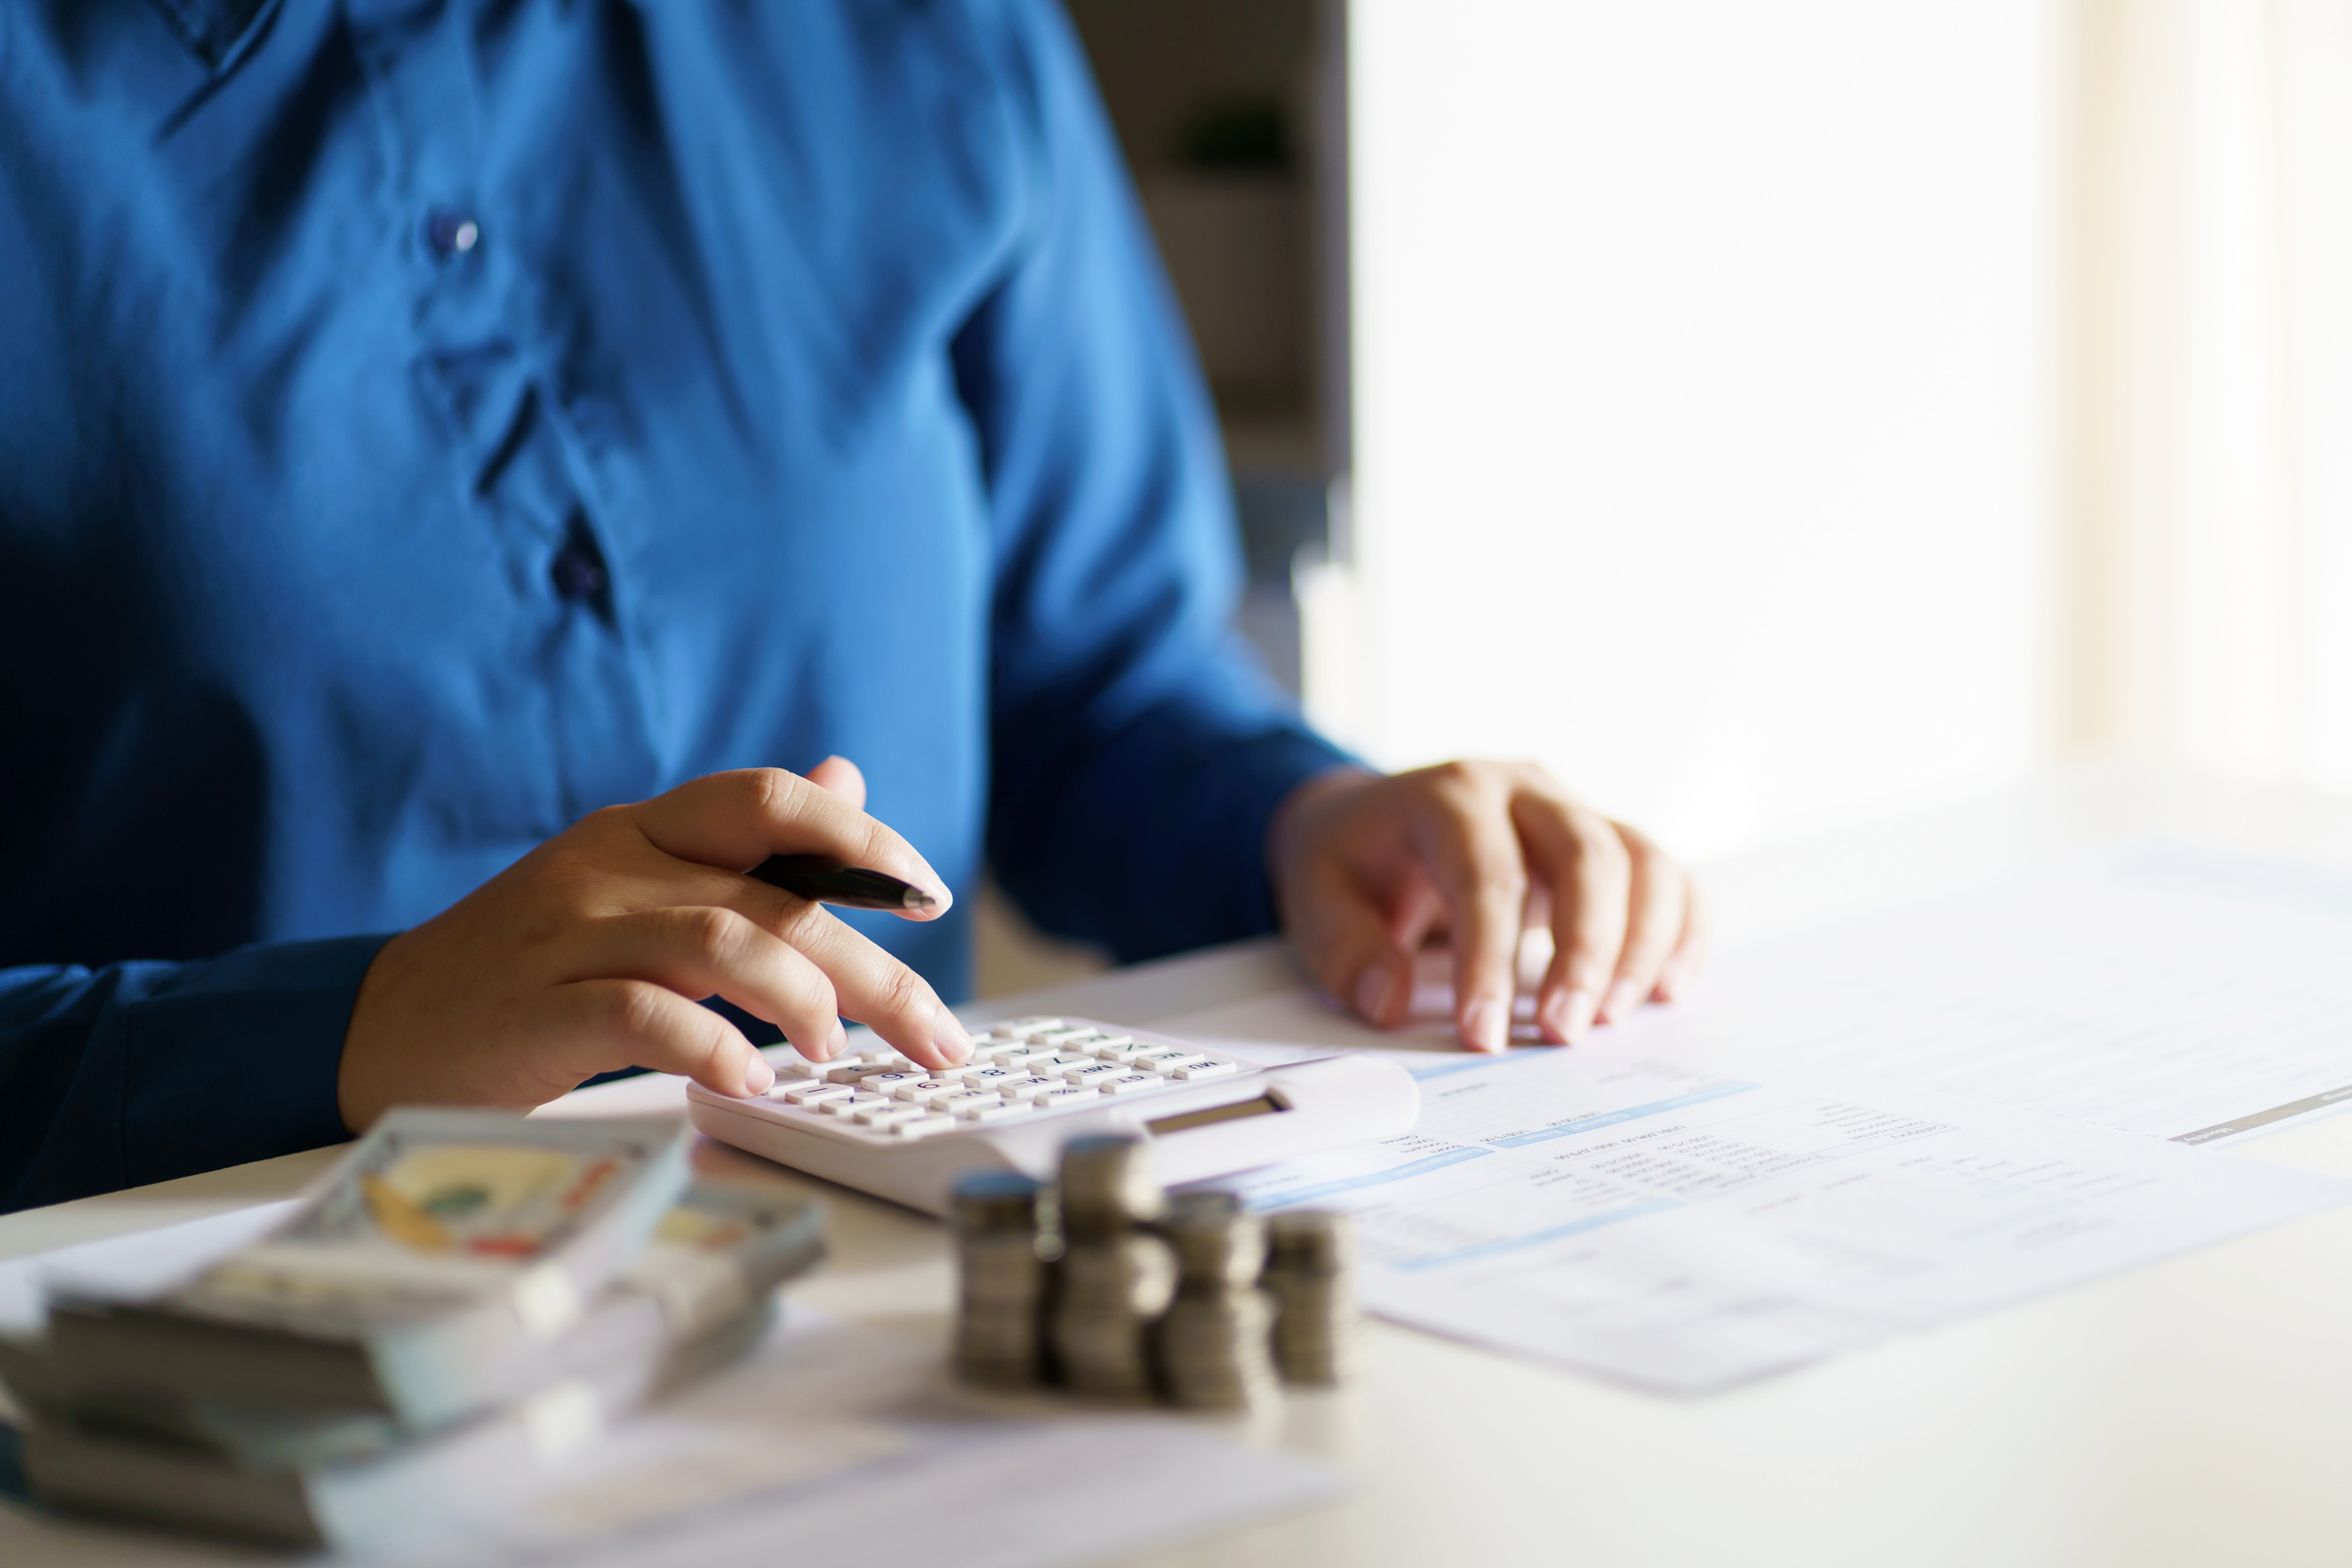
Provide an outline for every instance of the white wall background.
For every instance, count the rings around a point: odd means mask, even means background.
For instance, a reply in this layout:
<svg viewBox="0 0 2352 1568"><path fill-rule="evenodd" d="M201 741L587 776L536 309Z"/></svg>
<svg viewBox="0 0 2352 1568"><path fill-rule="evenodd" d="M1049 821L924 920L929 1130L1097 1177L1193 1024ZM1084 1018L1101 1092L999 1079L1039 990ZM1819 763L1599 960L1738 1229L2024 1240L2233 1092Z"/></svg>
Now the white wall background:
<svg viewBox="0 0 2352 1568"><path fill-rule="evenodd" d="M1361 0L1350 9L1355 409L1351 579L1306 583L1310 697L1320 715L1393 766L1462 754L1536 756L1587 796L1694 853L1806 820L2018 777L2047 751L2052 583L2047 543L2059 492L2051 442L2060 31L2043 0Z"/></svg>
<svg viewBox="0 0 2352 1568"><path fill-rule="evenodd" d="M1355 381L1353 526L1337 566L1304 577L1308 700L1322 719L1392 766L1464 754L1531 756L1686 853L2013 779L2075 752L2129 749L2209 767L2352 785L2352 0L1353 0L1348 8Z"/></svg>
<svg viewBox="0 0 2352 1568"><path fill-rule="evenodd" d="M2230 771L2352 786L2352 7L2343 0L2098 0L2084 5L2082 301L2078 704L2085 739Z"/></svg>

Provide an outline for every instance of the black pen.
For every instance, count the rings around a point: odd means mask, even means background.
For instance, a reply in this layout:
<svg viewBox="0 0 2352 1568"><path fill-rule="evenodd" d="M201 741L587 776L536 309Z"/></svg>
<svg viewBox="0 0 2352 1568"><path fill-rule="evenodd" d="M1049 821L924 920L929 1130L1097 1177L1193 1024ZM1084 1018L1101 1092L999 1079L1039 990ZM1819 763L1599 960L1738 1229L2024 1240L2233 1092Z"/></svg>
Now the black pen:
<svg viewBox="0 0 2352 1568"><path fill-rule="evenodd" d="M754 867L748 875L808 900L852 907L913 910L929 909L938 902L925 891L886 873L850 865L833 858L811 855L777 855Z"/></svg>

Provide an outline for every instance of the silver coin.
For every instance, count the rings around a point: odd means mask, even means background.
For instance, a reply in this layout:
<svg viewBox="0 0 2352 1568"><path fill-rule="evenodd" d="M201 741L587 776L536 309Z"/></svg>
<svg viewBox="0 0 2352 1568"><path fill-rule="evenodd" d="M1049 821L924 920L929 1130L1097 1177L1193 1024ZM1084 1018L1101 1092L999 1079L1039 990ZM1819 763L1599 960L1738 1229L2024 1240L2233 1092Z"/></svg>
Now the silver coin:
<svg viewBox="0 0 2352 1568"><path fill-rule="evenodd" d="M1178 1251L1183 1291L1238 1289L1256 1284L1266 1259L1266 1227L1263 1219L1242 1207L1232 1194L1203 1192L1179 1195L1170 1199L1157 1227Z"/></svg>
<svg viewBox="0 0 2352 1568"><path fill-rule="evenodd" d="M1102 1239L1159 1217L1164 1195L1152 1168L1150 1144L1143 1139L1127 1137L1091 1137L1071 1141L1062 1151L1057 1194L1061 1228L1071 1243Z"/></svg>
<svg viewBox="0 0 2352 1568"><path fill-rule="evenodd" d="M1357 1245L1350 1216L1317 1210L1294 1210L1272 1216L1268 1224L1268 1272L1313 1277L1330 1277L1353 1272L1357 1264Z"/></svg>
<svg viewBox="0 0 2352 1568"><path fill-rule="evenodd" d="M1188 1292L1177 1298L1157 1327L1155 1343L1162 1379L1172 1403L1195 1408L1249 1408L1264 1403L1279 1393L1269 1332L1275 1316L1274 1302L1264 1293L1250 1288Z"/></svg>
<svg viewBox="0 0 2352 1568"><path fill-rule="evenodd" d="M1042 1185L1033 1179L1013 1172L979 1171L966 1173L956 1179L952 1192L950 1219L960 1235L1003 1233L1033 1235L1039 1227L1039 1198Z"/></svg>
<svg viewBox="0 0 2352 1568"><path fill-rule="evenodd" d="M1163 1239L1138 1232L1106 1241L1071 1242L1057 1265L1057 1310L1082 1314L1091 1311L1149 1319L1164 1310L1177 1286L1178 1270L1175 1252Z"/></svg>

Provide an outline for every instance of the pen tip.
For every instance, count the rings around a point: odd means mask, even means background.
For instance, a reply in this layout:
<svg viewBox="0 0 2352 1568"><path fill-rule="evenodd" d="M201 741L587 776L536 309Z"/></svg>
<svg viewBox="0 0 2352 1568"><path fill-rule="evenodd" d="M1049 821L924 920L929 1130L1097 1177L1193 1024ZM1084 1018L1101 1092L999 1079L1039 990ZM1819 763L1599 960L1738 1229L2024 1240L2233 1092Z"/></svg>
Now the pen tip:
<svg viewBox="0 0 2352 1568"><path fill-rule="evenodd" d="M928 909L934 906L937 902L932 896L918 888L909 887L904 897L904 906L910 909Z"/></svg>

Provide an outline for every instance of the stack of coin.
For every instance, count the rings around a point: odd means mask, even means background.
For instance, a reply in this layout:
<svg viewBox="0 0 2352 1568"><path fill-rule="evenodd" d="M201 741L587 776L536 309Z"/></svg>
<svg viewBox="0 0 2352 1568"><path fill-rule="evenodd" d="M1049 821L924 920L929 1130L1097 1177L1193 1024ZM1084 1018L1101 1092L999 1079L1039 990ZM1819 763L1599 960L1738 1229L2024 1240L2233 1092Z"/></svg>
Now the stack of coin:
<svg viewBox="0 0 2352 1568"><path fill-rule="evenodd" d="M1267 1249L1265 1222L1225 1192L1184 1194L1170 1201L1158 1227L1175 1249L1180 1268L1179 1291L1157 1330L1156 1348L1162 1384L1171 1401L1184 1407L1232 1409L1259 1407L1279 1396L1270 1340L1275 1314L1274 1300L1257 1287Z"/></svg>
<svg viewBox="0 0 2352 1568"><path fill-rule="evenodd" d="M1041 1187L1035 1180L1014 1173L977 1172L960 1177L954 1188L952 1213L958 1251L960 1288L956 1351L957 1370L968 1381L995 1387L1027 1387L1041 1382L1042 1325L1049 1284L1048 1264L1041 1255L1039 1216Z"/></svg>
<svg viewBox="0 0 2352 1568"><path fill-rule="evenodd" d="M1145 1396L1152 1388L1147 1339L1152 1323L1165 1310L1176 1281L1175 1256L1164 1240L1138 1228L1159 1214L1163 1195L1151 1169L1149 1146L1138 1138L1089 1138L1074 1140L1063 1152L1057 1195L1062 1250L1051 1316L1053 1348L1063 1380L1079 1392L1124 1397Z"/></svg>
<svg viewBox="0 0 2352 1568"><path fill-rule="evenodd" d="M1301 1210L1275 1215L1268 1226L1267 1265L1262 1281L1278 1305L1272 1347L1284 1380L1295 1384L1333 1385L1353 1381L1360 1363L1362 1332L1355 1239L1350 1219L1342 1214Z"/></svg>
<svg viewBox="0 0 2352 1568"><path fill-rule="evenodd" d="M1061 1227L1072 1244L1125 1235L1159 1216L1165 1198L1152 1167L1149 1143L1139 1137L1100 1136L1074 1139L1062 1151L1057 1199Z"/></svg>

